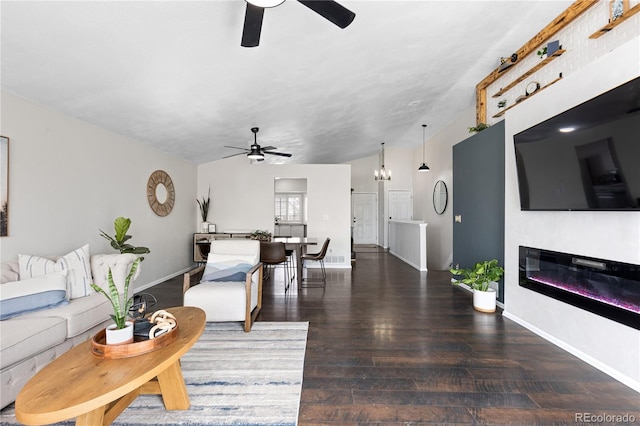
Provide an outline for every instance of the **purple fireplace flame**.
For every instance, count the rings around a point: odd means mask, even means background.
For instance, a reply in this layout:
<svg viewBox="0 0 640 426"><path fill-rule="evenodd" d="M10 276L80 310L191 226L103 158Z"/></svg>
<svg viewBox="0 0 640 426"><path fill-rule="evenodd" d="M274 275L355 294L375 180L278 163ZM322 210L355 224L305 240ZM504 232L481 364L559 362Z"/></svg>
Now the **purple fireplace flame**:
<svg viewBox="0 0 640 426"><path fill-rule="evenodd" d="M529 289L640 330L640 265L630 264L526 247L520 246L520 285Z"/></svg>

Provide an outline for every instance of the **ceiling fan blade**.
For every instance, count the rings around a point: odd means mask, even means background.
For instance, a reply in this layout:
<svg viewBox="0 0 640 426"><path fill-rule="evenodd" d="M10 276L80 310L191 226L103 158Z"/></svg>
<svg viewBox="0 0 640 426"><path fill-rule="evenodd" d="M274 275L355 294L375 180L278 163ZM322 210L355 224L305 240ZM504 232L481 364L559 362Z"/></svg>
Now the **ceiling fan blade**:
<svg viewBox="0 0 640 426"><path fill-rule="evenodd" d="M341 28L345 28L355 19L355 13L349 10L332 0L297 0L302 4L311 9L325 18Z"/></svg>
<svg viewBox="0 0 640 426"><path fill-rule="evenodd" d="M242 37L241 46L246 47L257 47L259 44L264 12L264 8L255 6L247 1L246 7L245 18Z"/></svg>
<svg viewBox="0 0 640 426"><path fill-rule="evenodd" d="M234 154L233 154L223 157L224 158L228 158L240 155L246 155L246 152L242 152Z"/></svg>
<svg viewBox="0 0 640 426"><path fill-rule="evenodd" d="M229 146L223 146L227 148L238 149L246 151L249 151L249 149L241 147Z"/></svg>
<svg viewBox="0 0 640 426"><path fill-rule="evenodd" d="M263 153L266 154L281 156L286 157L290 157L293 155L288 153L284 153L269 151L264 151L263 149Z"/></svg>
<svg viewBox="0 0 640 426"><path fill-rule="evenodd" d="M277 150L277 148L273 146L267 146L260 148L264 151L268 151Z"/></svg>

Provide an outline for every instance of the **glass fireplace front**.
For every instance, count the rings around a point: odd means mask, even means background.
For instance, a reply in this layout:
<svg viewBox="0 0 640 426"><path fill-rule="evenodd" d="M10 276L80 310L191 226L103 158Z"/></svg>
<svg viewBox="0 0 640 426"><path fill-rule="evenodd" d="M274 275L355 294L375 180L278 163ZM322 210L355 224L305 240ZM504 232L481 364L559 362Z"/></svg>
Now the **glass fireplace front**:
<svg viewBox="0 0 640 426"><path fill-rule="evenodd" d="M533 248L520 246L519 251L520 265L519 282L521 286L634 328L640 330L640 265L631 264Z"/></svg>

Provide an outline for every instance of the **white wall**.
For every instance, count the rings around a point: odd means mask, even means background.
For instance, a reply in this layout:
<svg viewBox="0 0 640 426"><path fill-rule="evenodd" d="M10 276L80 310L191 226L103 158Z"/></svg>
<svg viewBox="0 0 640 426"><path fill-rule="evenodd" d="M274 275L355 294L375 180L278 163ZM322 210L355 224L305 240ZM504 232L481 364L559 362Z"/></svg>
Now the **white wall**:
<svg viewBox="0 0 640 426"><path fill-rule="evenodd" d="M374 181L374 171L380 169L381 159L381 153L345 163L351 165L351 186L355 192L369 192L378 194L378 245L388 249L388 191L393 190L413 190L413 175L411 168L413 154L411 150L400 148L385 147L385 168L392 173L392 179L388 181Z"/></svg>
<svg viewBox="0 0 640 426"><path fill-rule="evenodd" d="M505 315L516 320L640 391L640 331L525 289L518 285L518 249L520 245L636 264L640 264L640 215L636 212L550 212L520 211L513 144L513 135L640 75L640 37L636 37L568 76L539 94L514 108L506 113L505 191Z"/></svg>
<svg viewBox="0 0 640 426"><path fill-rule="evenodd" d="M331 238L328 257L341 256L343 261L339 263L325 261L328 268L350 268L350 181L351 167L347 165L283 165L253 164L244 156L237 156L226 159L198 165L197 179L198 195L206 194L209 187L211 188L211 205L208 221L215 224L217 232L234 231L274 230L274 181L276 177L291 178L306 178L308 203L307 222L307 237L316 237L320 243L327 237ZM191 220L194 231L200 218L194 213Z"/></svg>
<svg viewBox="0 0 640 426"><path fill-rule="evenodd" d="M10 138L9 217L9 236L0 239L0 261L16 260L18 253L41 255L63 255L89 242L91 253L115 253L106 240L99 236L99 228L113 235L113 220L120 215L131 218L131 244L150 247L151 253L145 256L140 277L135 284L136 288L159 282L191 266L193 220L196 210L195 196L196 166L149 148L136 141L47 109L3 92L0 134ZM176 189L176 204L169 216L162 218L153 213L147 202L146 187L149 176L156 169L165 170L171 177Z"/></svg>
<svg viewBox="0 0 640 426"><path fill-rule="evenodd" d="M428 222L427 233L427 267L431 270L449 270L453 257L453 191L452 178L453 156L452 147L471 136L467 128L475 126L475 108L469 108L455 120L426 141L425 146L425 162L430 168L430 172L418 172L418 168L422 163L423 159L422 146L414 150L411 168L413 173L414 209L414 220L422 220ZM443 215L438 215L435 211L433 205L433 191L435 184L438 180L444 181L448 190L448 203Z"/></svg>

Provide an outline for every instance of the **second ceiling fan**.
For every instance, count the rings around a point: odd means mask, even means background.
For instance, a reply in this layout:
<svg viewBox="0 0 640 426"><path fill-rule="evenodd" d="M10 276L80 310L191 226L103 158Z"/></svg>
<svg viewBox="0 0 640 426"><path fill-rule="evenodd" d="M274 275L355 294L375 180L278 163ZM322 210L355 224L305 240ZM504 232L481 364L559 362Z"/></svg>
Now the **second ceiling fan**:
<svg viewBox="0 0 640 426"><path fill-rule="evenodd" d="M254 143L248 148L244 148L232 146L226 146L224 147L242 150L243 152L235 154L230 155L224 158L232 157L237 155L246 154L249 159L253 159L259 161L264 161L264 154L274 155L279 156L286 157L290 157L293 155L289 153L278 152L274 151L278 149L278 148L271 146L262 147L257 144L257 134L260 128L254 127L250 129L254 135Z"/></svg>
<svg viewBox="0 0 640 426"><path fill-rule="evenodd" d="M286 0L246 0L246 7L245 18L242 37L241 46L246 47L255 47L259 45L263 17L265 8L278 6ZM331 0L296 0L300 3L312 10L341 28L345 28L355 19L355 13L345 8L335 1Z"/></svg>

